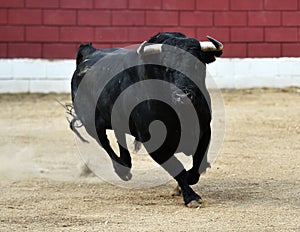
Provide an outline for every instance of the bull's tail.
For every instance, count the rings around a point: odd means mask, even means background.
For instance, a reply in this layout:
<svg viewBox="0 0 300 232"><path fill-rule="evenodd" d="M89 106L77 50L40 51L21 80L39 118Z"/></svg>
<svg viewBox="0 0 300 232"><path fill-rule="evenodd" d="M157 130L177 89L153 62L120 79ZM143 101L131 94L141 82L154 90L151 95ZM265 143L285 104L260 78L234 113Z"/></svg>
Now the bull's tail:
<svg viewBox="0 0 300 232"><path fill-rule="evenodd" d="M77 128L82 126L82 123L80 126L76 126L77 121L78 121L80 120L76 117L77 118L74 118L70 121L67 117L68 123L69 121L70 128L82 142L87 143L89 143L89 141L83 138L79 131L78 132Z"/></svg>
<svg viewBox="0 0 300 232"><path fill-rule="evenodd" d="M70 128L82 142L89 143L88 140L84 139L80 133L77 129L78 128L82 127L82 124L76 125L80 120L76 114L74 110L74 108L72 104L65 104L61 103L58 99L55 100L65 109L67 114L68 114L72 117L71 121L67 116L67 120L69 123Z"/></svg>

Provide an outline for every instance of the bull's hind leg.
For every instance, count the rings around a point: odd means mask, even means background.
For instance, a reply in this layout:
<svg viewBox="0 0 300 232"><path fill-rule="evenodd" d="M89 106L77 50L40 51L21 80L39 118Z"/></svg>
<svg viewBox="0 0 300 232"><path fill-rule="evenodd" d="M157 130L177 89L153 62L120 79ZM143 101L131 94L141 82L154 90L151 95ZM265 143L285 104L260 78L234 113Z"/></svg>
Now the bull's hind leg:
<svg viewBox="0 0 300 232"><path fill-rule="evenodd" d="M210 167L210 165L208 162L207 158L207 154L210 142L211 136L211 131L210 127L209 127L202 136L202 137L199 141L196 152L195 153L193 157L193 167L189 170L187 174L188 176L188 181L189 185L191 185L195 184L199 181L200 175L201 173L205 172L208 167Z"/></svg>
<svg viewBox="0 0 300 232"><path fill-rule="evenodd" d="M131 161L130 160L130 165L128 165L128 161L126 162L123 161L121 157L124 156L122 157L126 156L124 148L120 148L123 147L119 145L120 149L120 153L123 154L119 158L113 150L110 145L110 143L107 137L105 130L104 130L99 131L98 129L97 134L98 132L98 138L101 145L105 150L108 154L112 160L114 169L116 173L121 179L126 181L131 179L132 176L130 172L131 165Z"/></svg>
<svg viewBox="0 0 300 232"><path fill-rule="evenodd" d="M130 154L128 150L126 141L126 137L124 133L120 133L116 131L115 132L115 136L116 136L119 147L120 154L120 158L125 165L130 168L132 167L131 158Z"/></svg>
<svg viewBox="0 0 300 232"><path fill-rule="evenodd" d="M115 171L121 179L125 180L126 181L131 179L132 177L132 175L130 171L132 166L130 154L128 150L118 143L119 144L120 156L120 162L113 162L113 164Z"/></svg>
<svg viewBox="0 0 300 232"><path fill-rule="evenodd" d="M123 164L122 166L120 165L115 166L115 170L119 176L124 176L122 177L127 179L125 180L130 180L132 176L132 175L130 172L130 170L132 166L131 157L127 147L126 138L124 133L118 133L116 132L115 131L118 142L120 154L120 160L121 160Z"/></svg>

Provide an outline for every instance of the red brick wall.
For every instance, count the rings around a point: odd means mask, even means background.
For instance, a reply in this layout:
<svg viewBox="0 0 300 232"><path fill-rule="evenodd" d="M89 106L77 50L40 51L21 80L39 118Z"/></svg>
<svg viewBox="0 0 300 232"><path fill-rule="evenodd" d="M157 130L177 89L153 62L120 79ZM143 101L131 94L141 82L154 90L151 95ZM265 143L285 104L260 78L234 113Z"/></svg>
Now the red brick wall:
<svg viewBox="0 0 300 232"><path fill-rule="evenodd" d="M33 58L73 58L79 43L92 41L99 48L121 46L140 42L161 31L181 31L189 36L204 40L207 34L215 37L225 43L224 57L263 57L300 56L300 0L0 0L0 58L28 57Z"/></svg>

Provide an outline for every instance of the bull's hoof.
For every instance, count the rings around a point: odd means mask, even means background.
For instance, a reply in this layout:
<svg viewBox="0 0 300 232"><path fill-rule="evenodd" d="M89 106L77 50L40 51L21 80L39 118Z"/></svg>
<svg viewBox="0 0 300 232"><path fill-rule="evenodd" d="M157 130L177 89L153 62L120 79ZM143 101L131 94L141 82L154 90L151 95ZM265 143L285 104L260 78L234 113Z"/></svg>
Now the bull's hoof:
<svg viewBox="0 0 300 232"><path fill-rule="evenodd" d="M201 198L198 200L193 200L187 204L185 205L189 208L200 208L201 207L203 202Z"/></svg>
<svg viewBox="0 0 300 232"><path fill-rule="evenodd" d="M126 166L123 162L119 161L119 163L118 163L114 161L113 164L113 165L115 172L122 180L127 181L131 180L132 176L131 171L130 173L131 168Z"/></svg>
<svg viewBox="0 0 300 232"><path fill-rule="evenodd" d="M115 169L116 174L124 181L128 181L131 180L132 176L132 175L129 168L122 167L122 168Z"/></svg>
<svg viewBox="0 0 300 232"><path fill-rule="evenodd" d="M130 172L128 175L124 176L119 176L123 181L127 181L131 180L132 176L132 175Z"/></svg>
<svg viewBox="0 0 300 232"><path fill-rule="evenodd" d="M185 195L183 192L184 196L184 201L186 206L191 208L195 208L194 205L195 207L198 203L198 206L196 207L200 207L199 206L202 202L202 198L196 193L191 189L192 191L189 195Z"/></svg>

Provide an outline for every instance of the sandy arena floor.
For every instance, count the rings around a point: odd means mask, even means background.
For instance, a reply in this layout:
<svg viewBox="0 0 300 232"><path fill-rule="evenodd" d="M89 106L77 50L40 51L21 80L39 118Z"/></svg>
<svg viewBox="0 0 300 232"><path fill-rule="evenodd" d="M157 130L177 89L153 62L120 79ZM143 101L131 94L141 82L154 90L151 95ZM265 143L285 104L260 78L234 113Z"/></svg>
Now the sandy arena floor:
<svg viewBox="0 0 300 232"><path fill-rule="evenodd" d="M290 88L281 90L263 89L223 91L226 113L226 137L220 154L210 170L205 174L194 188L201 195L205 202L203 207L199 209L185 208L181 197L172 197L171 192L175 185L175 181L171 181L162 186L148 189L127 189L107 184L95 177L79 177L80 173L78 165L81 161L78 154L73 133L69 130L64 109L56 103L55 98L65 102L71 101L67 95L0 95L0 231L116 231L120 230L129 231L300 231L300 88Z"/></svg>

